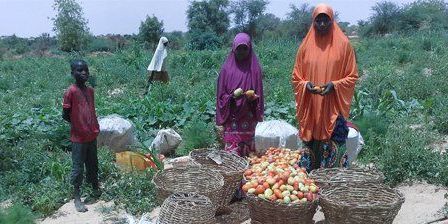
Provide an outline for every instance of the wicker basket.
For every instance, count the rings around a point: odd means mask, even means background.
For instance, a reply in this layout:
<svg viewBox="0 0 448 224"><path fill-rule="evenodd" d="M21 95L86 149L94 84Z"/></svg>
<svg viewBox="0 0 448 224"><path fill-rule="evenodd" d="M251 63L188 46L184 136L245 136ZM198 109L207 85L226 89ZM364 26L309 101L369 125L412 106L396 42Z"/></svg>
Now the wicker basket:
<svg viewBox="0 0 448 224"><path fill-rule="evenodd" d="M156 189L158 202L161 203L173 193L196 193L201 194L209 198L215 206L215 210L217 203L221 198L220 192L224 183L222 175L215 171L197 166L192 166L188 167L174 168L157 172L154 176L153 181Z"/></svg>
<svg viewBox="0 0 448 224"><path fill-rule="evenodd" d="M314 179L317 185L322 189L328 189L332 187L347 183L353 184L374 183L380 184L384 182L384 175L378 171L358 168L353 168L349 169L343 168L329 168L321 169L323 168L314 170L309 174L309 178Z"/></svg>
<svg viewBox="0 0 448 224"><path fill-rule="evenodd" d="M193 193L185 194L187 193L176 193L168 197L164 202L161 207L160 213L157 222L159 224L177 224L181 223L204 224L210 224L215 223L213 205L209 198L205 196L199 194Z"/></svg>
<svg viewBox="0 0 448 224"><path fill-rule="evenodd" d="M318 205L318 201L309 202L293 204L284 204L265 200L252 195L247 195L250 217L253 223L274 224L282 223L283 224L305 224L314 223L313 220Z"/></svg>
<svg viewBox="0 0 448 224"><path fill-rule="evenodd" d="M230 202L235 192L240 185L243 175L244 171L248 168L248 161L243 158L238 156L221 150L205 149L198 149L191 152L190 156L194 161L198 163L203 167L211 169L216 171L220 173L224 178L224 187L222 188L220 201L219 199L218 203L218 213L223 213ZM212 158L216 158L222 162L221 164L217 164Z"/></svg>
<svg viewBox="0 0 448 224"><path fill-rule="evenodd" d="M404 201L404 197L397 191L381 184L366 183L362 184L343 184L324 191L321 194L320 203L326 219L329 223L348 224L363 224L367 223L372 224L391 224L401 207Z"/></svg>

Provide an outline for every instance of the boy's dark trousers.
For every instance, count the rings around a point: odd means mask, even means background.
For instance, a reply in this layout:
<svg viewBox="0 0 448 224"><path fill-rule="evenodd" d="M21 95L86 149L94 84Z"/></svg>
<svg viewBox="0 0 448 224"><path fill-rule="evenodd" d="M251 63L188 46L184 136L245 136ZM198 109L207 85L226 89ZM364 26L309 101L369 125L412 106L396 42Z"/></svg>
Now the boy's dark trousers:
<svg viewBox="0 0 448 224"><path fill-rule="evenodd" d="M97 190L99 186L98 177L98 166L97 147L97 143L96 138L94 141L86 143L72 143L72 164L71 181L73 185L75 190L75 194L78 193L79 195L79 189L82 184L83 180L84 172L84 165L86 169L86 177L87 183L91 184L93 189Z"/></svg>

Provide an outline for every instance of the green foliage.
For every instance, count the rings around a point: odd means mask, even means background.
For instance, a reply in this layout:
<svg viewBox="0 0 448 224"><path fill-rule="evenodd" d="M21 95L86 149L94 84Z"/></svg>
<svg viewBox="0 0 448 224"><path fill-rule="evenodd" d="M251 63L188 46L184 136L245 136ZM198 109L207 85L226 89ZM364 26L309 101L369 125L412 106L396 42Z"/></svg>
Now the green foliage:
<svg viewBox="0 0 448 224"><path fill-rule="evenodd" d="M288 14L287 19L284 24L286 30L286 34L289 35L295 36L301 38L305 37L308 31L312 24L312 13L314 9L315 8L311 7L308 3L304 3L299 6L298 6L291 4L290 7L291 11Z"/></svg>
<svg viewBox="0 0 448 224"><path fill-rule="evenodd" d="M169 49L178 50L183 48L185 44L185 34L180 31L172 31L174 32L165 33L165 36L168 38L169 42Z"/></svg>
<svg viewBox="0 0 448 224"><path fill-rule="evenodd" d="M141 41L141 42L146 43L151 47L155 47L157 44L164 30L163 25L163 21L159 21L158 18L153 15L152 17L147 16L145 20L141 22L141 24L139 28L139 37Z"/></svg>
<svg viewBox="0 0 448 224"><path fill-rule="evenodd" d="M409 31L427 29L433 30L437 30L441 29L446 30L448 29L448 5L446 1L440 0L419 0L405 6L401 17L399 21L400 30Z"/></svg>
<svg viewBox="0 0 448 224"><path fill-rule="evenodd" d="M234 14L234 22L236 25L237 32L245 32L254 38L259 37L258 31L261 20L264 15L264 11L266 10L266 7L269 2L266 0L244 0L242 1L233 1L232 3L230 12ZM264 17L265 20L273 17L272 13L269 17Z"/></svg>
<svg viewBox="0 0 448 224"><path fill-rule="evenodd" d="M380 147L383 151L383 153L379 155L378 161L381 169L384 173L387 180L393 184L396 184L408 179L425 179L431 182L439 182L442 172L446 172L447 168L441 166L442 159L446 159L447 155L442 155L438 152L431 151L428 146L434 139L435 135L425 128L419 129L414 129L406 125L403 118L398 120L389 126L389 130L380 145Z"/></svg>
<svg viewBox="0 0 448 224"><path fill-rule="evenodd" d="M191 121L187 122L182 134L184 139L184 148L180 154L183 155L188 155L188 153L194 149L202 148L206 148L212 146L216 141L216 136L213 123L206 122L199 117L194 117Z"/></svg>
<svg viewBox="0 0 448 224"><path fill-rule="evenodd" d="M281 20L277 17L271 13L267 13L260 16L257 21L257 29L258 35L256 36L261 37L267 39L272 39L276 37L277 30L277 27L281 25Z"/></svg>
<svg viewBox="0 0 448 224"><path fill-rule="evenodd" d="M87 46L89 38L89 29L87 26L87 20L83 16L83 12L81 6L74 0L55 0L53 7L57 14L55 18L53 18L54 24L54 30L56 33L59 44L61 50L69 52L72 51L79 51L83 49Z"/></svg>
<svg viewBox="0 0 448 224"><path fill-rule="evenodd" d="M368 21L362 21L359 23L361 35L365 36L382 35L395 32L403 32L407 33L416 31L417 30L448 30L448 4L442 0L419 0L401 7L394 3L389 1L378 2L372 9L374 15L370 17Z"/></svg>
<svg viewBox="0 0 448 224"><path fill-rule="evenodd" d="M204 0L202 1L193 1L190 5L187 11L187 15L189 32L189 48L201 50L208 49L215 49L222 45L225 39L225 33L227 32L229 25L229 19L227 9L229 2L228 0Z"/></svg>
<svg viewBox="0 0 448 224"><path fill-rule="evenodd" d="M34 216L30 209L27 208L19 204L15 204L10 207L2 211L0 208L0 223L5 224L31 224L35 223L34 218Z"/></svg>
<svg viewBox="0 0 448 224"><path fill-rule="evenodd" d="M448 134L448 112L447 114L448 108L448 100L446 97L438 96L433 101L432 99L431 105L427 105L431 108L431 111L430 111L434 118L434 124L436 129L442 134Z"/></svg>
<svg viewBox="0 0 448 224"><path fill-rule="evenodd" d="M188 47L189 49L193 49L204 50L204 49L213 50L219 49L223 42L223 38L210 31L207 31L203 32L190 32L188 36L189 40Z"/></svg>
<svg viewBox="0 0 448 224"><path fill-rule="evenodd" d="M91 39L93 39L90 43L88 47L88 51L91 52L111 52L115 50L116 49L116 45L111 39L98 37L94 37Z"/></svg>
<svg viewBox="0 0 448 224"><path fill-rule="evenodd" d="M397 30L400 17L401 11L400 7L396 4L392 2L388 1L382 1L384 2L379 2L375 4L372 8L373 14L369 19L370 24L363 29L361 33L366 36L375 34L382 35Z"/></svg>
<svg viewBox="0 0 448 224"><path fill-rule="evenodd" d="M102 198L106 200L114 200L114 202L121 205L129 212L133 214L141 214L152 210L156 205L155 198L156 192L151 180L152 180L153 173L150 169L143 172L126 172L120 171L114 161L114 156L109 150L100 150L99 155L100 181L102 182L103 190Z"/></svg>

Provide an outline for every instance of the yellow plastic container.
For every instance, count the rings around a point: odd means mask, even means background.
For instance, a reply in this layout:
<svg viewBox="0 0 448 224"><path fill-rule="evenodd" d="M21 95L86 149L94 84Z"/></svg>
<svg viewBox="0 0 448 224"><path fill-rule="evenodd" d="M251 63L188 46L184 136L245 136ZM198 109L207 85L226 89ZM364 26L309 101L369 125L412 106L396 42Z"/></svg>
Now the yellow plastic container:
<svg viewBox="0 0 448 224"><path fill-rule="evenodd" d="M116 153L116 163L122 168L128 171L138 170L142 171L149 167L154 168L156 167L153 161L145 156L145 155L135 152L129 151L123 151L125 152Z"/></svg>

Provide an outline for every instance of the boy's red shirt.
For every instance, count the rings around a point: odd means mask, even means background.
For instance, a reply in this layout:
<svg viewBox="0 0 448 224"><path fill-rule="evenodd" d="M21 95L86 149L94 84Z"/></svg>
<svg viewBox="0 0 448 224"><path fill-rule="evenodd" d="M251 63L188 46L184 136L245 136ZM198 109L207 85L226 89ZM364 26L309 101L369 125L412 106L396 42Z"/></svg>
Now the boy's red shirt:
<svg viewBox="0 0 448 224"><path fill-rule="evenodd" d="M77 85L73 84L66 90L64 95L63 102L63 109L70 109L70 118L71 128L70 135L71 133L70 141L77 143L86 143L95 140L99 133L99 126L98 121L96 115L94 99L94 91L92 87L87 87L82 91Z"/></svg>

